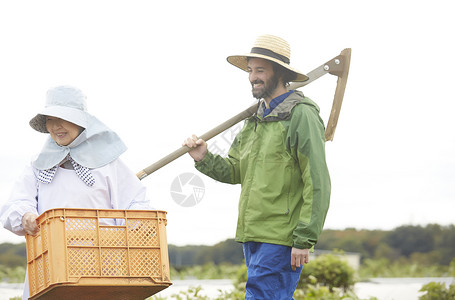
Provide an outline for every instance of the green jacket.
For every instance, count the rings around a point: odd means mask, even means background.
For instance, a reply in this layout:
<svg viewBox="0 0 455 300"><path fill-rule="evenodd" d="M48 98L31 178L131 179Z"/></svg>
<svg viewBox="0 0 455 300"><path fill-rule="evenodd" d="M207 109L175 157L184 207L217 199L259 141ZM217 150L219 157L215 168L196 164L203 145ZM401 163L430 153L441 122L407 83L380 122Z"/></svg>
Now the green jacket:
<svg viewBox="0 0 455 300"><path fill-rule="evenodd" d="M264 118L261 105L256 116L247 119L243 128L233 142L226 158L208 152L204 158L195 164L198 170L218 181L233 184L241 183L236 241L241 242L254 241L291 246L302 249L309 249L315 245L322 230L329 205L331 184L325 158L324 124L319 115L319 107L311 100L303 96L301 92L295 91Z"/></svg>

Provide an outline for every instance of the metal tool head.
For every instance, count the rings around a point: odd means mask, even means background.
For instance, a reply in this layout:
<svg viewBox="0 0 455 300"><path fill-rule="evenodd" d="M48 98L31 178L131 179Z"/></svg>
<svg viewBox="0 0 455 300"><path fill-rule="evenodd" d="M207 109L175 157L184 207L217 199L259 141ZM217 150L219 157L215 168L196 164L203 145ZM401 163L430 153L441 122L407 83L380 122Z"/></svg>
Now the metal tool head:
<svg viewBox="0 0 455 300"><path fill-rule="evenodd" d="M342 103L346 87L350 64L351 50L352 49L348 48L343 50L339 56L339 58L335 58L335 63L341 68L336 68L336 70L332 73L329 69L329 73L338 76L337 84L331 111L329 119L327 125L326 124L325 139L327 141L332 141L334 136L335 130L337 125Z"/></svg>
<svg viewBox="0 0 455 300"><path fill-rule="evenodd" d="M299 83L300 82L295 82L291 83L289 89L296 89L305 86L324 75L328 73L338 77L333 103L329 119L326 126L325 137L325 141L332 141L334 135L338 120L346 86L350 66L351 48L346 48L338 55L307 74L309 78L307 81Z"/></svg>

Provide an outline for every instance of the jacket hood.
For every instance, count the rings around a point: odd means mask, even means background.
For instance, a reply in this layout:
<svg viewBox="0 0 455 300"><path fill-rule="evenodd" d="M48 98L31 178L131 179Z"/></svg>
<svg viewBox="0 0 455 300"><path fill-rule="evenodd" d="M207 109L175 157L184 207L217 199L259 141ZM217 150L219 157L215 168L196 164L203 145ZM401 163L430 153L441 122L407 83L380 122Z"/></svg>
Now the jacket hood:
<svg viewBox="0 0 455 300"><path fill-rule="evenodd" d="M261 100L261 104L258 109L257 113L252 117L255 117L262 121L277 121L289 119L291 114L292 110L296 105L303 104L311 106L319 113L320 109L318 105L313 101L305 96L301 91L296 90L288 96L284 101L274 108L272 112L264 118L263 115L264 107L264 103L263 105L264 100Z"/></svg>

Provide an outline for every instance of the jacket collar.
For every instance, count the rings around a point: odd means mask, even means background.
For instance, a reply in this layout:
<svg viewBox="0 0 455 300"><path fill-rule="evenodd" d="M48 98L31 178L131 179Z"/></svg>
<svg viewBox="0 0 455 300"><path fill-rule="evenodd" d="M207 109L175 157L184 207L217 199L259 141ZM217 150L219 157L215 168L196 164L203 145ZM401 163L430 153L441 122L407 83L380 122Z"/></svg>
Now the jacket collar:
<svg viewBox="0 0 455 300"><path fill-rule="evenodd" d="M307 98L306 99L304 95L301 91L297 91L297 90L292 93L277 106L265 117L263 117L264 107L262 103L265 100L261 100L261 104L258 108L257 112L254 117L261 121L267 122L272 121L278 121L285 120L289 119L293 108L297 105L302 103L314 106L319 112L319 107L314 102Z"/></svg>

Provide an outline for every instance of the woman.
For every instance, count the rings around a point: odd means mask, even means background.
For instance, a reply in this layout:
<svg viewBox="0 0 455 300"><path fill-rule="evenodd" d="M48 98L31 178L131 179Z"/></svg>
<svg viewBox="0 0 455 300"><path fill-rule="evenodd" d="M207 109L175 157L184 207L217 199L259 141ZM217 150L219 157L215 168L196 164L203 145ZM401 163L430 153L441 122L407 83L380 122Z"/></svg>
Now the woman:
<svg viewBox="0 0 455 300"><path fill-rule="evenodd" d="M137 209L151 209L149 202L146 198L146 190L134 173L118 158L127 148L117 135L96 118L87 112L84 95L79 89L68 86L59 86L48 91L45 109L30 120L30 126L39 132L49 133L49 137L40 153L24 171L22 175L15 184L9 199L0 211L0 220L5 228L18 235L31 234L37 234L39 229L36 220L38 216L47 210L55 208ZM23 299L28 299L29 291L26 277Z"/></svg>

